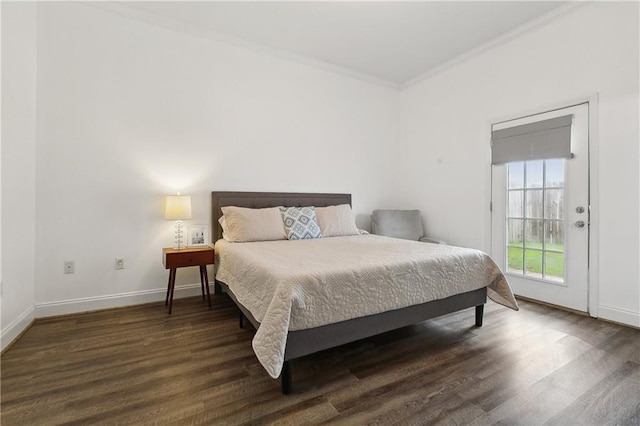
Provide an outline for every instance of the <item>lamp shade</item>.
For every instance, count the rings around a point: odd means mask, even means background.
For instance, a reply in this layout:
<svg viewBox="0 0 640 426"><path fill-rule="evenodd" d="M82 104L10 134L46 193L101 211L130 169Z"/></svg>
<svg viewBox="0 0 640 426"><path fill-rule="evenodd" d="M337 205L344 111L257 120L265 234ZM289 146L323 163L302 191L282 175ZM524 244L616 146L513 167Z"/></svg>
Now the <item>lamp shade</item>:
<svg viewBox="0 0 640 426"><path fill-rule="evenodd" d="M165 203L165 219L174 220L184 220L192 218L191 205L191 196L174 195L172 196L166 196Z"/></svg>

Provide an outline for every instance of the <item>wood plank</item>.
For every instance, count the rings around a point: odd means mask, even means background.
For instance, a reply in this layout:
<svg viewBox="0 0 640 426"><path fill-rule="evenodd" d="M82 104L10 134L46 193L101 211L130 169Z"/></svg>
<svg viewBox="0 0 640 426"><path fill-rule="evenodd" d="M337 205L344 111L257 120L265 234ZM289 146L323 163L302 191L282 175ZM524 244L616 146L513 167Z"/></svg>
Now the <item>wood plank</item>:
<svg viewBox="0 0 640 426"><path fill-rule="evenodd" d="M175 301L174 315L166 315L164 302L81 314L37 321L1 358L1 424L135 424L156 423L197 424L307 424L311 423L366 424L544 424L638 424L640 413L640 331L522 300L520 313L489 302L486 307L483 328L474 327L474 309L467 310L312 355L294 362L294 394L281 396L279 381L270 378L256 359L250 344L256 330L238 328L236 307L224 296L213 297L211 311L199 296Z"/></svg>
<svg viewBox="0 0 640 426"><path fill-rule="evenodd" d="M581 424L640 424L640 403L637 399L640 394L640 364L633 361L626 361L620 368L609 374L600 381L596 383L573 403L550 419L548 423L552 425ZM629 395L636 398L635 405L629 402Z"/></svg>

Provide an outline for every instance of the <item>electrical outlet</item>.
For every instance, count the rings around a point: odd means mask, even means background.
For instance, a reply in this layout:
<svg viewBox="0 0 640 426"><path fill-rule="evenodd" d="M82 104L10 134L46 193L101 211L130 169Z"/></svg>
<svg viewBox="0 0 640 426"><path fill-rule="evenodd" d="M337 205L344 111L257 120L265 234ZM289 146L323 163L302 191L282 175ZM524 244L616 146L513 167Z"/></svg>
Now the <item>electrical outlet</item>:
<svg viewBox="0 0 640 426"><path fill-rule="evenodd" d="M118 258L115 258L115 269L124 269L125 267L125 259L120 257L116 257Z"/></svg>
<svg viewBox="0 0 640 426"><path fill-rule="evenodd" d="M65 261L64 264L64 273L67 274L73 274L75 271L75 266L74 261Z"/></svg>

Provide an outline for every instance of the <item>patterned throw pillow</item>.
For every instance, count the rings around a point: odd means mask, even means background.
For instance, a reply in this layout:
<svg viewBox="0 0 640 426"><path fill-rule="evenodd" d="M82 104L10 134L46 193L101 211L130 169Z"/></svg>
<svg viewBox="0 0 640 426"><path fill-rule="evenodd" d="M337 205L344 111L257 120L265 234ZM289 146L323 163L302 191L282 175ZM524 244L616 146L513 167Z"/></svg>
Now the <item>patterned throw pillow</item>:
<svg viewBox="0 0 640 426"><path fill-rule="evenodd" d="M284 224L288 240L322 238L323 235L317 221L314 207L280 207L280 210Z"/></svg>

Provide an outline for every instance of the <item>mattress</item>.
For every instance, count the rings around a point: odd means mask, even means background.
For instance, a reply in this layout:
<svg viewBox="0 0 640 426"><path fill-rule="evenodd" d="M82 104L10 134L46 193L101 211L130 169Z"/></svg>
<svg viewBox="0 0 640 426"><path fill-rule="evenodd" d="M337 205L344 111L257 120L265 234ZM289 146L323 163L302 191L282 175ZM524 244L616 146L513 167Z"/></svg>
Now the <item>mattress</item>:
<svg viewBox="0 0 640 426"><path fill-rule="evenodd" d="M306 240L232 243L222 240L216 241L216 279L227 284L238 300L261 323L252 342L253 349L264 368L274 378L278 377L283 365L288 330L302 330L436 300L485 287L490 299L518 311L517 303L502 272L488 255L478 250L397 239L373 235L358 235Z"/></svg>

